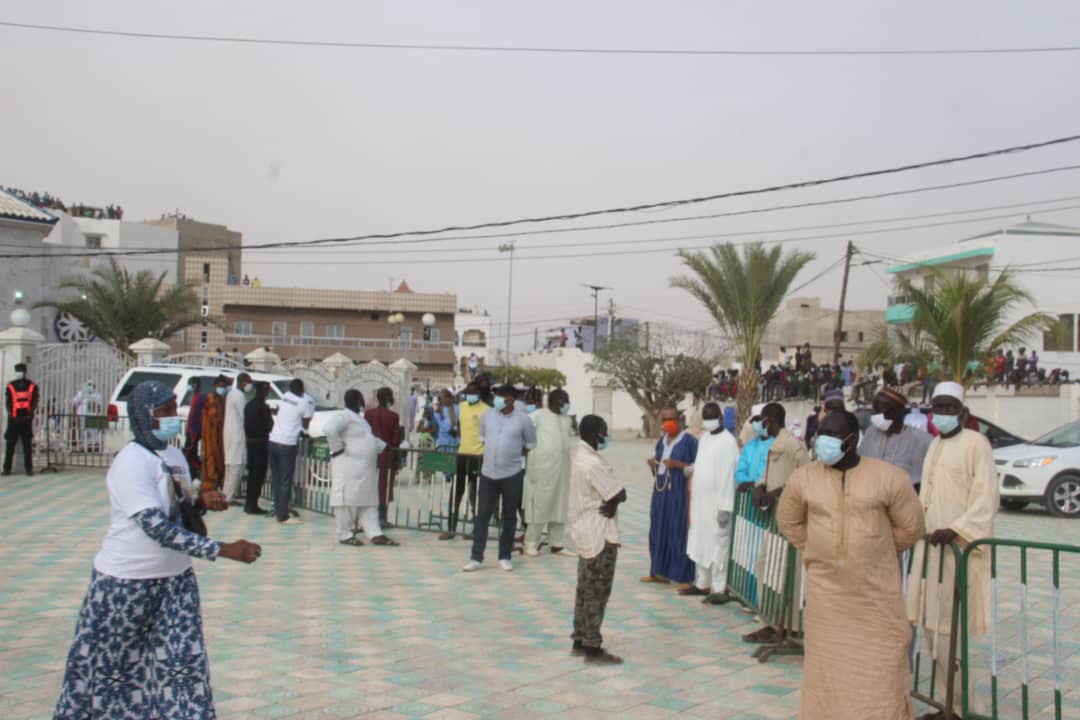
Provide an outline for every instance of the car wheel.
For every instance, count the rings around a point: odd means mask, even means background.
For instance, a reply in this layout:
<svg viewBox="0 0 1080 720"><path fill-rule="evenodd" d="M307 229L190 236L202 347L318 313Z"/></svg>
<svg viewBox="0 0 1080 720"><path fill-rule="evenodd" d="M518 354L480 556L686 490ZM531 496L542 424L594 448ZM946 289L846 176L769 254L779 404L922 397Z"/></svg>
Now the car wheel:
<svg viewBox="0 0 1080 720"><path fill-rule="evenodd" d="M1055 478L1049 485L1046 492L1046 506L1050 513L1059 517L1080 517L1080 476L1072 474L1064 474Z"/></svg>
<svg viewBox="0 0 1080 720"><path fill-rule="evenodd" d="M1025 500L1011 499L1002 499L1000 504L1002 508L1012 511L1021 511L1029 505L1029 501Z"/></svg>

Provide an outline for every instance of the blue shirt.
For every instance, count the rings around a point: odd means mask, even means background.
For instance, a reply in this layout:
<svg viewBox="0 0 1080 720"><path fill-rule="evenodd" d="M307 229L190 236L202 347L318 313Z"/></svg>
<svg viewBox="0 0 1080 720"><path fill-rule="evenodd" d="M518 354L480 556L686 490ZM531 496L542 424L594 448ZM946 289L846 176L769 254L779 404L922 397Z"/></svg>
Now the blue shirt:
<svg viewBox="0 0 1080 720"><path fill-rule="evenodd" d="M735 475L736 483L755 482L759 481L766 467L768 459L768 451L775 438L769 437L764 439L756 437L745 444L740 456Z"/></svg>
<svg viewBox="0 0 1080 720"><path fill-rule="evenodd" d="M454 427L451 415L453 414L446 408L441 408L434 412L434 418L438 428L436 439L436 448L449 450L456 449L459 444L459 438L449 434Z"/></svg>
<svg viewBox="0 0 1080 720"><path fill-rule="evenodd" d="M511 413L507 414L493 408L484 413L480 421L479 434L484 446L481 474L487 478L499 480L509 478L523 471L522 457L524 449L533 449L536 445L536 433L534 424L527 414L515 404Z"/></svg>

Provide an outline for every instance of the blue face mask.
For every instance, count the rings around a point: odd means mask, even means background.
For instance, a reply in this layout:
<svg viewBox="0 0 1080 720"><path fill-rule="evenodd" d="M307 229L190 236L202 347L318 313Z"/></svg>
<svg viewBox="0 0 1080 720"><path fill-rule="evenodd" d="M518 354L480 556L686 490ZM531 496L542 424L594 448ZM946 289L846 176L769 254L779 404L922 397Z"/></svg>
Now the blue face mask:
<svg viewBox="0 0 1080 720"><path fill-rule="evenodd" d="M159 427L152 430L154 437L163 442L168 442L180 434L183 424L181 419L177 416L157 418Z"/></svg>
<svg viewBox="0 0 1080 720"><path fill-rule="evenodd" d="M506 406L506 402L505 398L497 395L494 399L494 408L499 411L504 410Z"/></svg>
<svg viewBox="0 0 1080 720"><path fill-rule="evenodd" d="M571 407L570 403L565 403L561 406L560 411L563 416L567 416L570 415Z"/></svg>
<svg viewBox="0 0 1080 720"><path fill-rule="evenodd" d="M959 426L959 415L946 415L934 414L933 419L933 423L940 433L945 434L953 433Z"/></svg>
<svg viewBox="0 0 1080 720"><path fill-rule="evenodd" d="M609 441L608 437L604 437L599 439L597 446L597 450L600 451L607 449L609 445Z"/></svg>
<svg viewBox="0 0 1080 720"><path fill-rule="evenodd" d="M817 435L814 446L816 455L818 460L828 465L834 465L842 459L845 453L843 449L843 439L824 435Z"/></svg>
<svg viewBox="0 0 1080 720"><path fill-rule="evenodd" d="M756 436L760 438L764 438L768 435L767 431L764 426L763 422L759 420L760 421L752 421L751 426Z"/></svg>
<svg viewBox="0 0 1080 720"><path fill-rule="evenodd" d="M527 413L531 414L535 412L537 408L536 405L532 404L527 404L525 407Z"/></svg>
<svg viewBox="0 0 1080 720"><path fill-rule="evenodd" d="M230 388L226 387L217 387L216 386L215 391L218 395L223 396L227 394Z"/></svg>
<svg viewBox="0 0 1080 720"><path fill-rule="evenodd" d="M471 405L475 404L479 402L479 395L475 394L467 394L466 399L467 403Z"/></svg>

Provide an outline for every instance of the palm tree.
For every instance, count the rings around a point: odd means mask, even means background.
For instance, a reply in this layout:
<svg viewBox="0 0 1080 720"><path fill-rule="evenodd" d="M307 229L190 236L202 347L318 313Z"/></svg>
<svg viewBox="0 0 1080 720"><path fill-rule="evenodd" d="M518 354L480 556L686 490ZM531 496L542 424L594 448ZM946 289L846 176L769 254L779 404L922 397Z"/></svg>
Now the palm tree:
<svg viewBox="0 0 1080 720"><path fill-rule="evenodd" d="M125 351L135 342L147 337L165 339L186 328L201 323L199 300L192 287L183 283L163 288L166 272L156 277L147 269L131 274L110 256L108 265L96 266L90 274L64 278L57 286L62 291L73 291L77 299L54 299L37 303L34 307L50 307L78 318L95 336Z"/></svg>
<svg viewBox="0 0 1080 720"><path fill-rule="evenodd" d="M962 271L931 270L932 284L918 288L910 277L897 280L898 289L908 296L914 308L910 335L924 338L953 380L964 382L966 369L971 362L981 362L989 353L1004 347L1022 344L1033 334L1043 331L1052 331L1057 324L1057 319L1043 312L1032 312L1010 323L1006 322L1021 306L1033 304L1033 296L1018 284L1008 267L990 281Z"/></svg>
<svg viewBox="0 0 1080 720"><path fill-rule="evenodd" d="M670 278L670 285L687 291L705 307L728 337L742 368L738 379L737 423L741 426L748 416L757 396L758 376L755 359L769 324L777 312L795 277L815 256L813 252L795 251L785 253L779 245L766 249L761 242L742 245L742 252L731 243L717 244L703 252L678 251L678 255L692 274Z"/></svg>

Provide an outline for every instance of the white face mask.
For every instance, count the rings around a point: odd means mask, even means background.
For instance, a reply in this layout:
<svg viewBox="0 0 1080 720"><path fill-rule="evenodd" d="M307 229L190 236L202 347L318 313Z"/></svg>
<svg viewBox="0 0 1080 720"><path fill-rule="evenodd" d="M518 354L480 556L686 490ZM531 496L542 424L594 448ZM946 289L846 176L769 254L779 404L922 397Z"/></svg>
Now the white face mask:
<svg viewBox="0 0 1080 720"><path fill-rule="evenodd" d="M872 425L880 431L885 432L894 424L882 413L878 413L871 416L870 418Z"/></svg>
<svg viewBox="0 0 1080 720"><path fill-rule="evenodd" d="M707 419L703 421L703 425L705 430L711 433L716 431L721 428L721 423L720 419Z"/></svg>

